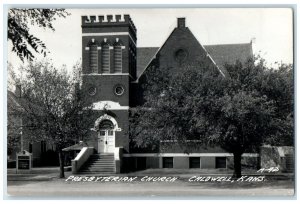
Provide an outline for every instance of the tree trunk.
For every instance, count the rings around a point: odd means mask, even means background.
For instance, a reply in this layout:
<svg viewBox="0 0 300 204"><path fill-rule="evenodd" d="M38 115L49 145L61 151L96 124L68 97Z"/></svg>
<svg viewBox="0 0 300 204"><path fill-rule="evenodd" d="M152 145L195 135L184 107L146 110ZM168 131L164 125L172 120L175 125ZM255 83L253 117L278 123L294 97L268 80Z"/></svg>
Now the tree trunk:
<svg viewBox="0 0 300 204"><path fill-rule="evenodd" d="M241 157L242 153L238 153L240 152L236 153L233 153L234 157L234 172L233 177L236 178L240 178L242 176L241 171Z"/></svg>
<svg viewBox="0 0 300 204"><path fill-rule="evenodd" d="M64 156L61 148L59 148L59 156L60 170L60 178L64 178L65 177L64 172L64 157L62 156Z"/></svg>

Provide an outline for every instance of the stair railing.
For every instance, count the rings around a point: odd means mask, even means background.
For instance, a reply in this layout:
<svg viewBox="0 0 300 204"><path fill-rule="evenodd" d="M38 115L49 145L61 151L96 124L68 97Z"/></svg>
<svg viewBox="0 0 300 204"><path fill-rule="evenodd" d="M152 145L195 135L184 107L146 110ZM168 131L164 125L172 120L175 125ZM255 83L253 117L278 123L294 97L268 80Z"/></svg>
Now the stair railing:
<svg viewBox="0 0 300 204"><path fill-rule="evenodd" d="M80 152L76 157L75 159L71 161L72 163L72 173L74 174L78 173L79 170L82 166L89 158L93 153L94 152L94 148L92 147L83 147Z"/></svg>
<svg viewBox="0 0 300 204"><path fill-rule="evenodd" d="M115 147L114 152L114 157L115 163L116 173L120 173L121 172L122 164L123 151L123 147Z"/></svg>

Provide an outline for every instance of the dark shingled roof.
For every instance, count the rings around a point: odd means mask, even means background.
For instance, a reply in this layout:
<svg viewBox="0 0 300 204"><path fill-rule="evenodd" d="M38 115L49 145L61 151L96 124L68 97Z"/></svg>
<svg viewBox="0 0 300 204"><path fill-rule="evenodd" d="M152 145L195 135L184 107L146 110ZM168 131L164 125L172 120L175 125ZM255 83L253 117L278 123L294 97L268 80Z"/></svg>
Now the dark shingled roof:
<svg viewBox="0 0 300 204"><path fill-rule="evenodd" d="M11 113L17 111L23 111L23 106L22 108L23 103L20 98L19 98L12 92L8 90L7 93L7 100L8 112Z"/></svg>
<svg viewBox="0 0 300 204"><path fill-rule="evenodd" d="M139 77L146 68L147 66L150 62L152 58L156 53L158 51L159 47L139 47L141 48L137 48L137 75L138 79Z"/></svg>
<svg viewBox="0 0 300 204"><path fill-rule="evenodd" d="M226 63L229 64L233 64L238 60L242 62L246 62L248 59L253 57L252 44L250 43L245 43L243 44L234 44L212 45L204 45L204 47L216 64L223 70ZM137 48L137 77L139 78L156 53L158 51L159 47L139 47L141 48Z"/></svg>
<svg viewBox="0 0 300 204"><path fill-rule="evenodd" d="M248 59L253 57L253 54L252 47L251 43L247 43L243 44L233 44L213 45L206 45L204 46L207 51L218 66L224 67L225 64L233 64L238 60L242 62L246 62Z"/></svg>
<svg viewBox="0 0 300 204"><path fill-rule="evenodd" d="M8 90L7 93L7 109L8 113L15 114L19 114L24 113L30 111L34 111L34 113L42 115L44 111L42 108L37 105L34 104L26 99L22 97L17 97L16 94L11 91Z"/></svg>

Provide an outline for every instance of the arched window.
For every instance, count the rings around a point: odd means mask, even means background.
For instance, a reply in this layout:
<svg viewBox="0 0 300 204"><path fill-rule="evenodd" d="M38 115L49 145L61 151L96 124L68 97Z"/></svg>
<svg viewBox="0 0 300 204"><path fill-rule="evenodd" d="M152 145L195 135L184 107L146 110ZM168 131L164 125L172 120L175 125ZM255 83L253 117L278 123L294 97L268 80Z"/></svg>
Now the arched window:
<svg viewBox="0 0 300 204"><path fill-rule="evenodd" d="M105 130L114 129L114 127L113 123L109 120L103 120L99 125L99 129L101 130Z"/></svg>
<svg viewBox="0 0 300 204"><path fill-rule="evenodd" d="M102 52L101 56L102 60L102 73L110 73L110 47L109 43L105 40L103 44L102 42Z"/></svg>
<svg viewBox="0 0 300 204"><path fill-rule="evenodd" d="M97 73L98 71L98 50L99 44L95 39L91 39L91 40L88 45L89 49L88 47L89 53L89 62L90 72L93 73Z"/></svg>
<svg viewBox="0 0 300 204"><path fill-rule="evenodd" d="M100 136L105 136L105 135L109 136L113 136L115 131L114 132L114 127L113 123L109 120L103 120L99 125L99 130Z"/></svg>
<svg viewBox="0 0 300 204"><path fill-rule="evenodd" d="M95 131L98 131L103 128L107 128L117 131L121 131L121 128L119 128L117 122L113 117L106 114L105 114L99 118L95 121L95 123L94 127Z"/></svg>
<svg viewBox="0 0 300 204"><path fill-rule="evenodd" d="M116 42L114 44L114 73L122 73L122 44L118 38L116 38Z"/></svg>
<svg viewBox="0 0 300 204"><path fill-rule="evenodd" d="M92 44L90 47L90 69L92 73L97 73L98 71L98 53L97 46L96 44Z"/></svg>

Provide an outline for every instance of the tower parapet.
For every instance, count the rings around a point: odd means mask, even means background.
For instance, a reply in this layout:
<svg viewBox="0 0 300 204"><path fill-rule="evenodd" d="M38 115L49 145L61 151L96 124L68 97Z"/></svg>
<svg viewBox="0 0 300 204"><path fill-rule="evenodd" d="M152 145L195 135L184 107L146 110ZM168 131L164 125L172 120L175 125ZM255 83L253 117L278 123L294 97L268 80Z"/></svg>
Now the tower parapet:
<svg viewBox="0 0 300 204"><path fill-rule="evenodd" d="M89 16L81 16L82 26L82 28L99 27L108 27L115 26L113 27L124 26L128 26L133 32L135 34L137 30L132 20L129 15L105 15L107 16L101 15L97 16L93 15Z"/></svg>
<svg viewBox="0 0 300 204"><path fill-rule="evenodd" d="M136 79L136 61L137 51L136 47L137 39L137 30L132 20L129 15L90 15L90 16L81 16L82 38L82 59L83 73L86 74L119 74L128 75L132 81Z"/></svg>

